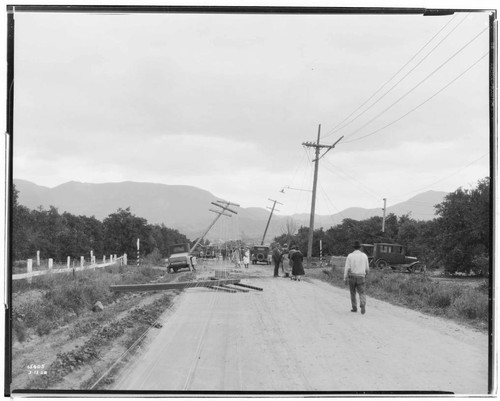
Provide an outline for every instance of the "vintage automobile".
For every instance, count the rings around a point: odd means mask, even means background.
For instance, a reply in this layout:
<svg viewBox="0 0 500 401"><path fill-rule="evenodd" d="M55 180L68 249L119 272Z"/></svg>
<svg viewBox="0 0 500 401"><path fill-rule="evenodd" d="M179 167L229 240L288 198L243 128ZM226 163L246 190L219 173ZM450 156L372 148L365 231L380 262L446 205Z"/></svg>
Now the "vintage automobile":
<svg viewBox="0 0 500 401"><path fill-rule="evenodd" d="M181 269L186 268L190 270L195 270L196 262L196 257L190 254L190 246L188 242L184 244L175 244L170 247L170 255L167 261L167 268L169 273L176 272Z"/></svg>
<svg viewBox="0 0 500 401"><path fill-rule="evenodd" d="M261 263L270 264L269 260L270 250L269 246L253 246L251 250L251 256L252 264L256 264L260 262Z"/></svg>
<svg viewBox="0 0 500 401"><path fill-rule="evenodd" d="M361 244L361 250L367 254L370 263L370 267L380 268L381 269L390 267L394 270L404 268L410 272L422 271L426 266L415 257L409 256L406 255L406 247L402 245L393 243L376 243L374 244Z"/></svg>

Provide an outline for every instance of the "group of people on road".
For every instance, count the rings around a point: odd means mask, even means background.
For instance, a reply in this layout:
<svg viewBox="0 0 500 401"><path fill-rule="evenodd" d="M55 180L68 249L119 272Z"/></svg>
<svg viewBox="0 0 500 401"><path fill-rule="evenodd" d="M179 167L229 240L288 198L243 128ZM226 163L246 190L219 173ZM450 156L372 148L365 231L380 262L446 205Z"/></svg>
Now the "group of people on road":
<svg viewBox="0 0 500 401"><path fill-rule="evenodd" d="M351 312L357 312L357 295L359 295L359 304L362 315L366 313L366 297L365 293L366 277L369 272L369 261L367 255L361 251L361 245L359 241L354 241L353 247L354 251L347 256L344 269L344 280L345 284L349 284L351 303ZM283 248L278 244L272 245L271 259L274 264L274 277L279 277L280 266L284 277L289 277L293 280L300 281L301 276L305 275L303 263L304 256L297 246L292 246L288 249L285 244ZM246 248L243 254L243 265L248 268L250 261L250 250ZM232 258L237 267L241 266L239 250L234 250Z"/></svg>
<svg viewBox="0 0 500 401"><path fill-rule="evenodd" d="M354 251L347 256L344 271L344 280L345 284L349 284L351 304L351 312L357 312L357 295L359 295L359 304L362 315L366 313L366 296L365 291L366 277L369 272L369 261L367 255L361 251L361 245L359 241L354 241L353 247ZM300 277L305 274L303 263L303 255L297 246L291 246L289 252L286 247L283 250L280 245L276 244L272 249L272 260L274 264L274 277L279 277L279 272L280 266L285 278L290 275L284 270L291 267L291 279L300 281Z"/></svg>
<svg viewBox="0 0 500 401"><path fill-rule="evenodd" d="M235 268L237 268L241 267L242 262L245 268L249 268L250 258L250 252L249 248L244 248L242 260L240 257L240 251L239 249L235 249L232 254L231 259L235 266Z"/></svg>
<svg viewBox="0 0 500 401"><path fill-rule="evenodd" d="M274 277L279 277L279 271L280 266L284 277L289 277L293 280L300 281L300 277L304 275L305 273L303 265L303 255L297 246L291 246L289 250L286 248L282 249L280 245L278 244L273 246L272 253L272 260L274 264ZM290 274L289 269L291 269L291 276Z"/></svg>

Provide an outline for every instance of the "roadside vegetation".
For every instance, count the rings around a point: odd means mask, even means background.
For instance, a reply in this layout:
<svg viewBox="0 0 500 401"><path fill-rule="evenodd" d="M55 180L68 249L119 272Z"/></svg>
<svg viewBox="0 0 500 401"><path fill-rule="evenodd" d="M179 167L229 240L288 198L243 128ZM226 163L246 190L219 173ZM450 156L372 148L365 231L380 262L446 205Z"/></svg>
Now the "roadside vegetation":
<svg viewBox="0 0 500 401"><path fill-rule="evenodd" d="M407 246L407 256L415 256L430 269L443 269L446 274L471 274L477 276L488 276L490 271L492 219L490 196L490 179L486 178L477 183L476 187L470 190L460 188L446 196L443 202L435 206L435 219L426 221L417 221L409 215L397 216L391 213L386 217L384 233L382 230L382 217L378 216L360 221L347 218L340 224L325 230L321 228L315 230L313 237L313 257L319 257L320 241L322 241L323 256L345 256L353 250L352 245L355 239L367 244L382 243L396 243ZM273 239L278 243L298 246L303 254L307 254L309 227L300 227L292 221L287 221L282 235Z"/></svg>
<svg viewBox="0 0 500 401"><path fill-rule="evenodd" d="M12 339L13 343L13 389L49 389L66 388L82 390L104 388L112 382L115 374L135 351L145 338L145 334L162 326L158 319L173 303L180 291L126 293L110 291L110 284L131 284L193 279L191 272L175 275L166 274L166 269L152 263L154 256L143 261L140 266L112 266L92 271L83 271L76 274L58 274L35 277L30 285L26 280L13 281ZM27 366L38 363L43 365L44 373L29 374ZM101 302L102 308L94 309L96 302Z"/></svg>
<svg viewBox="0 0 500 401"><path fill-rule="evenodd" d="M398 306L402 306L428 314L445 317L481 330L487 330L489 323L489 280L482 278L459 278L451 280L441 281L439 277L420 274L409 274L383 270L372 269L367 278L366 287L367 296L386 301ZM306 274L323 280L335 286L348 289L343 280L343 268L337 267L333 269L309 269Z"/></svg>
<svg viewBox="0 0 500 401"><path fill-rule="evenodd" d="M24 280L16 280L12 282L13 308L12 312L13 324L13 340L23 342L29 334L34 334L41 336L46 335L57 328L69 323L92 309L96 302L100 302L104 308L117 301L124 294L112 292L109 285L147 283L158 279L171 280L170 276L166 275L164 270L151 267L143 263L142 267L130 266L114 266L93 270L78 272L74 275L70 274L57 274L34 277L31 284Z"/></svg>

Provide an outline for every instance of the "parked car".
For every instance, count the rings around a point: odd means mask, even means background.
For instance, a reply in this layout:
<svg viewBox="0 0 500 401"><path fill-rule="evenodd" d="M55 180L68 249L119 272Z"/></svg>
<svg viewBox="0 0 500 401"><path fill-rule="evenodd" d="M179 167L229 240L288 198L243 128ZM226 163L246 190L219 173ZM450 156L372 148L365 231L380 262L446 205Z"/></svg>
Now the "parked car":
<svg viewBox="0 0 500 401"><path fill-rule="evenodd" d="M196 262L196 257L190 254L190 246L188 242L184 244L175 244L170 247L170 255L167 261L167 268L169 273L174 272L176 273L179 269L188 268L191 272L191 270L195 270Z"/></svg>
<svg viewBox="0 0 500 401"><path fill-rule="evenodd" d="M381 269L391 267L392 269L405 268L410 272L421 271L425 269L425 265L415 257L409 256L406 255L406 247L402 245L393 243L377 243L373 244L361 244L361 250L367 254L370 263L370 267L380 268Z"/></svg>
<svg viewBox="0 0 500 401"><path fill-rule="evenodd" d="M252 264L263 263L270 264L269 260L270 250L269 246L253 246L251 252L251 256Z"/></svg>

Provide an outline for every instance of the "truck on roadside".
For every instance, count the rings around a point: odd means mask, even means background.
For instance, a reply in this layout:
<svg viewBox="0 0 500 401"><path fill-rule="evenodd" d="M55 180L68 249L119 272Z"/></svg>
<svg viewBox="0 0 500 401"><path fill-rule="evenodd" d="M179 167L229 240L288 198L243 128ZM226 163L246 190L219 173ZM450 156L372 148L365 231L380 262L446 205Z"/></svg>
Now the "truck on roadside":
<svg viewBox="0 0 500 401"><path fill-rule="evenodd" d="M167 260L167 269L169 273L177 273L178 270L187 268L191 271L195 270L196 262L196 257L190 253L190 243L184 243L182 244L177 244L171 245L169 250L170 255Z"/></svg>

